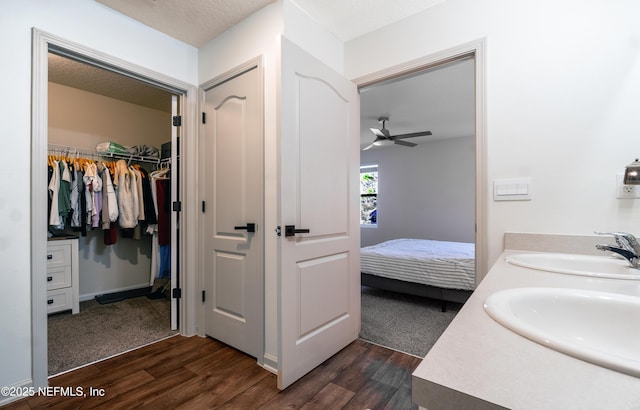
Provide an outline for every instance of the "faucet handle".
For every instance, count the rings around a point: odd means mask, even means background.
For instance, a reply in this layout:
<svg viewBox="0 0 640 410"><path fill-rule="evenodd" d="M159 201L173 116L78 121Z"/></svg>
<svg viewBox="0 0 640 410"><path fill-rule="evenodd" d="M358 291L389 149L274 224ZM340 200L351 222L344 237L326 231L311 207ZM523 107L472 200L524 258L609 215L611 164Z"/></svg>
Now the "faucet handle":
<svg viewBox="0 0 640 410"><path fill-rule="evenodd" d="M631 250L621 248L606 244L597 244L596 247L599 250L603 251L607 251L615 253L625 258L630 263L633 268L638 269L640 268L640 259L636 253Z"/></svg>
<svg viewBox="0 0 640 410"><path fill-rule="evenodd" d="M594 234L600 235L613 236L618 246L626 250L630 251L635 252L633 245L631 242L636 240L633 235L622 232L599 232L595 231ZM630 240L629 236L632 238Z"/></svg>
<svg viewBox="0 0 640 410"><path fill-rule="evenodd" d="M594 232L595 234L602 235L608 235L613 236L618 246L634 253L637 255L640 255L640 244L637 240L635 236L629 233L623 232Z"/></svg>
<svg viewBox="0 0 640 410"><path fill-rule="evenodd" d="M620 233L631 249L636 255L640 256L640 244L634 235L630 233L620 232Z"/></svg>

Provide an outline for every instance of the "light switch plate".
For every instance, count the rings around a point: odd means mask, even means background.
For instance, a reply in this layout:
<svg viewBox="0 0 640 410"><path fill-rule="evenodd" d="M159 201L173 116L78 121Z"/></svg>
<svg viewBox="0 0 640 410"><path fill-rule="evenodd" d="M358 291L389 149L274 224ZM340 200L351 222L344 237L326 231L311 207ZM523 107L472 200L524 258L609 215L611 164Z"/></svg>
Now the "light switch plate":
<svg viewBox="0 0 640 410"><path fill-rule="evenodd" d="M531 200L532 188L531 177L527 177L525 178L495 179L494 182L494 201L500 201Z"/></svg>

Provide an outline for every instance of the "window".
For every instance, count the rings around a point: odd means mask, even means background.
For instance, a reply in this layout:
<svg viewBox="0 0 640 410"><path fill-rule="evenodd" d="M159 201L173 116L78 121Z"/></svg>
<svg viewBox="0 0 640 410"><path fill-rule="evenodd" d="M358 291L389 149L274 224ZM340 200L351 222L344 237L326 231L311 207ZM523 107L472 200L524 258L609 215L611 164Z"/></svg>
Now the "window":
<svg viewBox="0 0 640 410"><path fill-rule="evenodd" d="M378 185L378 165L366 165L360 167L360 212L361 216L360 224L367 226L377 226L377 207Z"/></svg>

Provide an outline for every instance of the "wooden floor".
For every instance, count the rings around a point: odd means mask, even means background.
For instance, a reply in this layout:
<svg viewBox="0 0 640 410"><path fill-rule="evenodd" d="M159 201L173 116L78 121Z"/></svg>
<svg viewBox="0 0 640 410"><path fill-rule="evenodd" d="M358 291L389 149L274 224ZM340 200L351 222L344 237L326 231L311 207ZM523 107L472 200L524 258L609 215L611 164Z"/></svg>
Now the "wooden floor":
<svg viewBox="0 0 640 410"><path fill-rule="evenodd" d="M355 341L286 390L280 392L276 386L276 376L258 366L254 359L214 340L205 338L176 336L145 347L50 379L50 396L31 397L6 405L2 409L79 409L92 408L129 409L137 407L155 409L385 409L417 409L411 402L411 372L419 365L420 359L359 340ZM66 390L53 391L54 386L76 391L79 386L86 397L61 397Z"/></svg>

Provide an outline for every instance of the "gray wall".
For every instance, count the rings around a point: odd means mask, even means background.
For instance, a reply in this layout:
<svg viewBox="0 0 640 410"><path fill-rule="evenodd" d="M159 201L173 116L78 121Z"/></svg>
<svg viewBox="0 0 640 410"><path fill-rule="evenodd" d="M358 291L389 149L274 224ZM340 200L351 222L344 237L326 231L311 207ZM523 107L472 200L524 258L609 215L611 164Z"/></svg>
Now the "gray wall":
<svg viewBox="0 0 640 410"><path fill-rule="evenodd" d="M427 142L411 148L397 146L373 149L361 152L361 165L377 163L379 172L378 226L374 228L365 227L361 228L361 246L367 246L395 238L412 238L467 242L474 242L475 230L475 142L474 137L462 137L453 139Z"/></svg>

